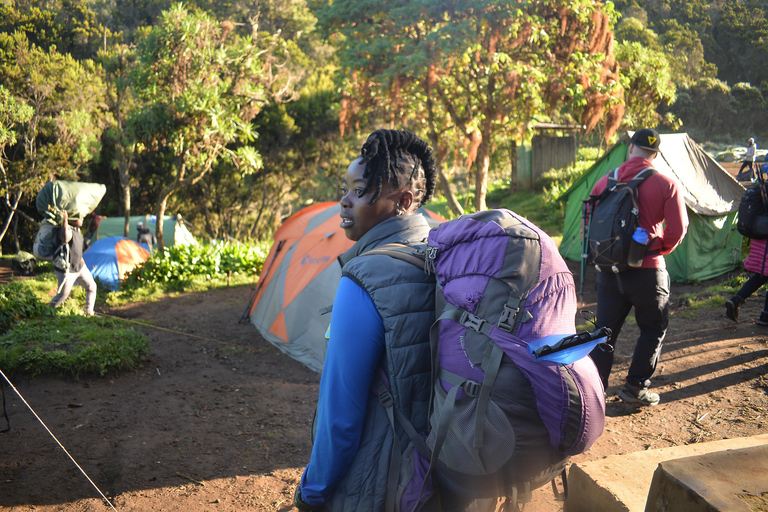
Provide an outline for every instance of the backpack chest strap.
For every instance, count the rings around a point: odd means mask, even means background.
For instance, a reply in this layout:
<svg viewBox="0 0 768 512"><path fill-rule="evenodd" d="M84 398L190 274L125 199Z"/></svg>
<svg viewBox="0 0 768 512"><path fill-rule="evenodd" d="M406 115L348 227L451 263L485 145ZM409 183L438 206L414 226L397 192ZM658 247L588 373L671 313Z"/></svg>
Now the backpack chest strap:
<svg viewBox="0 0 768 512"><path fill-rule="evenodd" d="M529 311L520 309L524 303L524 297L516 297L510 295L504 305L498 322L495 326L504 331L510 333L514 332L518 325L534 318ZM494 325L487 321L481 317L470 312L465 309L446 302L444 310L437 320L451 319L470 329L483 334L489 336Z"/></svg>

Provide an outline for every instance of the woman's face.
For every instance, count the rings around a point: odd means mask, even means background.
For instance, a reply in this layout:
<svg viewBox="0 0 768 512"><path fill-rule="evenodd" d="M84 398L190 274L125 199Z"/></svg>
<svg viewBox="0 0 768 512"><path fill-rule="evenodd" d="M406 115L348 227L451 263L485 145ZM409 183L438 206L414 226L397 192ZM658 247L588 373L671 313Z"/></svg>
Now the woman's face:
<svg viewBox="0 0 768 512"><path fill-rule="evenodd" d="M366 182L363 176L365 165L360 163L360 159L356 159L348 168L342 184L340 204L341 210L340 214L342 221L340 225L348 239L356 242L371 229L379 223L397 214L398 207L396 200L397 194L393 192L388 184L383 184L381 193L375 202L368 205L375 192L373 184L366 193L362 195Z"/></svg>

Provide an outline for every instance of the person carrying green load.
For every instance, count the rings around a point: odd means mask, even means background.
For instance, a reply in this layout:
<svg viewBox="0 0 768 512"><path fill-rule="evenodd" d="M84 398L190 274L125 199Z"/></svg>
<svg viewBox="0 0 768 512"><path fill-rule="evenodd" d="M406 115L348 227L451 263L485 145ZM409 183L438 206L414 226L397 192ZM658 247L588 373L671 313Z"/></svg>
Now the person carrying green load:
<svg viewBox="0 0 768 512"><path fill-rule="evenodd" d="M75 283L80 284L86 290L86 315L94 316L94 308L97 290L97 286L91 273L83 259L83 237L79 230L82 225L82 219L69 219L66 210L61 209L62 223L59 233L62 245L53 260L56 278L58 282L57 293L49 303L56 308L60 307L69 296Z"/></svg>

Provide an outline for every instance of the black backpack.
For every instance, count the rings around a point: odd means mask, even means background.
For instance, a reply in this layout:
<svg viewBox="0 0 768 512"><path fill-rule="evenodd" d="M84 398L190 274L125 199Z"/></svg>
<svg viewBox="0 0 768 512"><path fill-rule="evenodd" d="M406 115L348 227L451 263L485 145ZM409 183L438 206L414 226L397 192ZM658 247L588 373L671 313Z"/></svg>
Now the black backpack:
<svg viewBox="0 0 768 512"><path fill-rule="evenodd" d="M761 240L768 239L768 196L765 182L761 181L746 190L738 209L737 229L739 233L748 238Z"/></svg>
<svg viewBox="0 0 768 512"><path fill-rule="evenodd" d="M609 175L606 187L600 195L590 195L589 204L590 219L587 234L588 241L587 252L587 262L599 271L623 272L630 268L627 262L631 240L640 220L637 188L643 181L657 172L654 168L646 168L626 183L618 181L618 167Z"/></svg>

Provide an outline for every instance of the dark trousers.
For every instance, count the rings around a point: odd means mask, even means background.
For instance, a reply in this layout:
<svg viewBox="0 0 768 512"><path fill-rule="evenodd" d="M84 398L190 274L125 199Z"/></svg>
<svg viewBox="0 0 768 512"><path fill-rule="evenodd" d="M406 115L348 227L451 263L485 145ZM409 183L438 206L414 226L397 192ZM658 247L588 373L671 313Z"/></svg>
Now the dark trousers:
<svg viewBox="0 0 768 512"><path fill-rule="evenodd" d="M753 167L754 167L754 162L750 161L744 161L741 166L737 175L737 181L745 181L753 179L755 175ZM750 170L747 172L742 172L746 166Z"/></svg>
<svg viewBox="0 0 768 512"><path fill-rule="evenodd" d="M751 277L744 283L736 295L745 300L753 294L763 285L768 281L768 277L754 272ZM763 309L764 311L768 311L768 294L767 292Z"/></svg>
<svg viewBox="0 0 768 512"><path fill-rule="evenodd" d="M613 331L608 342L614 348L624 322L630 310L634 307L636 321L640 331L626 380L629 384L639 387L648 387L652 376L656 369L669 320L669 306L670 284L668 272L664 269L640 269L629 269L619 274L603 272L597 274L597 327L609 327ZM614 358L614 353L599 346L590 353L606 389Z"/></svg>

